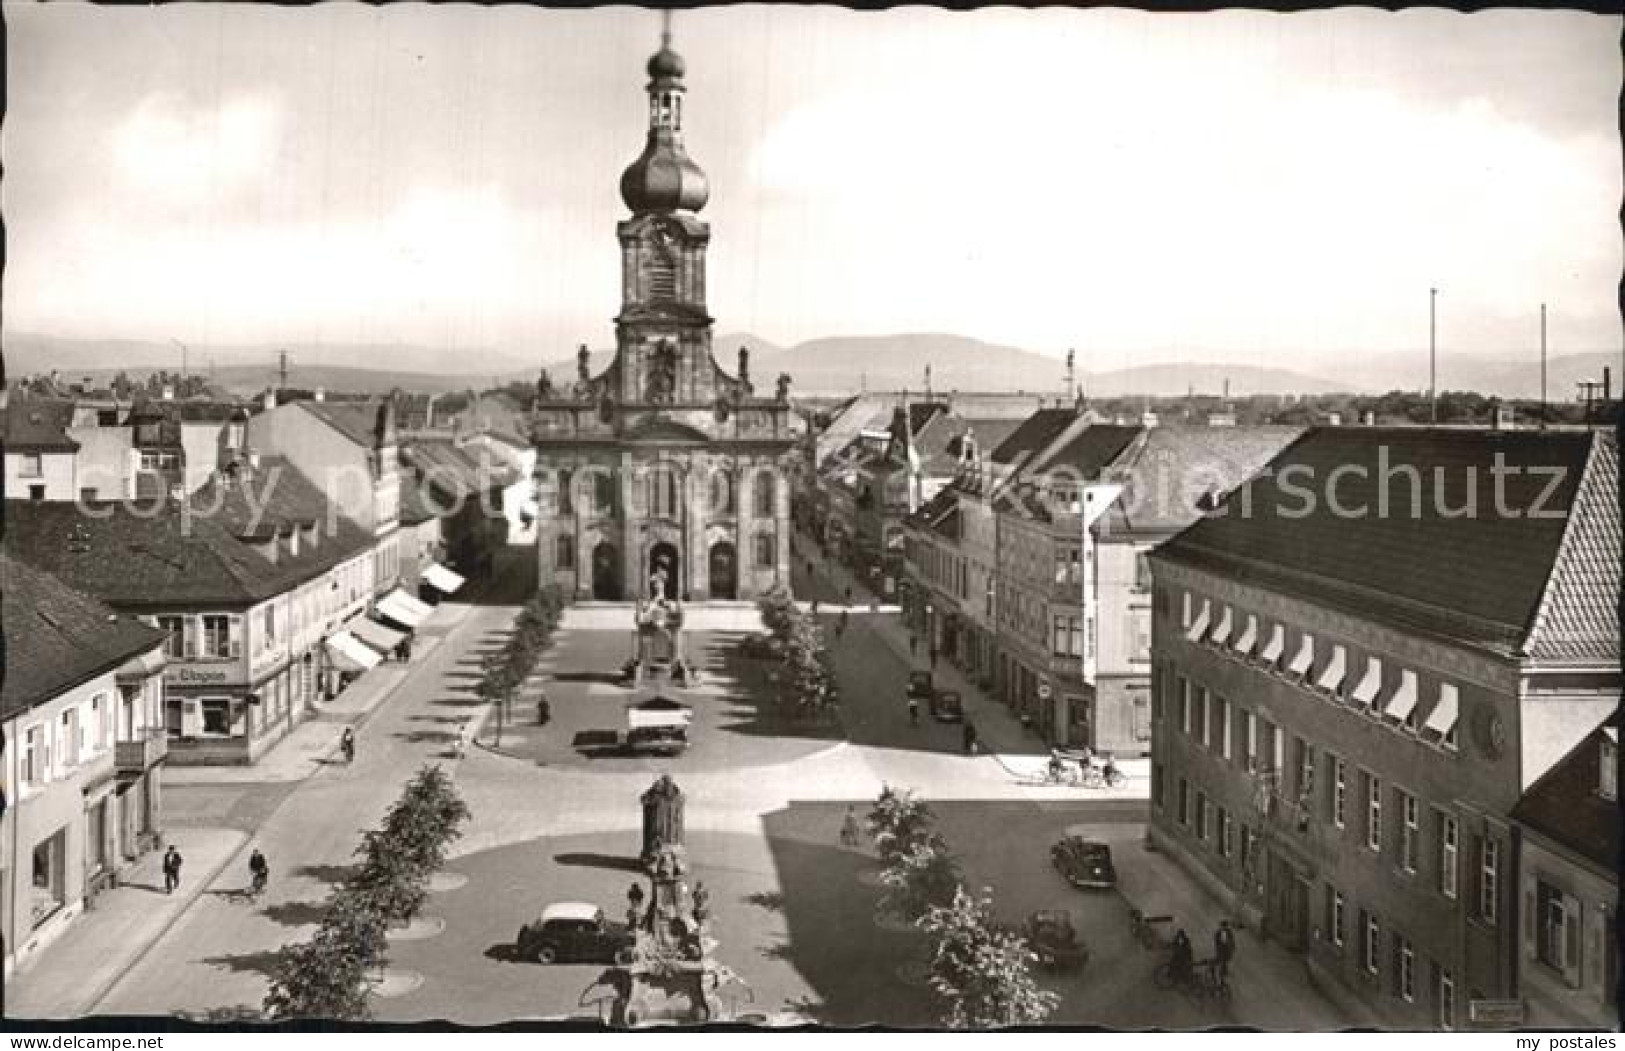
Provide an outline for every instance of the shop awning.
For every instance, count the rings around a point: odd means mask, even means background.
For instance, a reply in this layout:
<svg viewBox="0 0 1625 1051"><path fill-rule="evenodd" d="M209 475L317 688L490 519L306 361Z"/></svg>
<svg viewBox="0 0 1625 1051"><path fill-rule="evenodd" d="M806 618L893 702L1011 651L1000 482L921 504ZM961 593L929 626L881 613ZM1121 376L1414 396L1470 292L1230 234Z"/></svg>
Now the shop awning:
<svg viewBox="0 0 1625 1051"><path fill-rule="evenodd" d="M1210 638L1213 643L1221 646L1228 641L1233 625L1233 611L1231 606L1226 605L1217 624L1212 632Z"/></svg>
<svg viewBox="0 0 1625 1051"><path fill-rule="evenodd" d="M1200 642L1208 628L1210 617L1210 608L1209 601L1204 599L1196 617L1186 630L1187 641Z"/></svg>
<svg viewBox="0 0 1625 1051"><path fill-rule="evenodd" d="M1417 704L1417 682L1415 672L1408 670L1401 670L1401 683L1384 708L1384 715L1400 721L1408 719Z"/></svg>
<svg viewBox="0 0 1625 1051"><path fill-rule="evenodd" d="M151 650L133 657L118 668L115 674L116 682L121 685L131 685L140 683L153 676L161 673L168 663L162 646Z"/></svg>
<svg viewBox="0 0 1625 1051"><path fill-rule="evenodd" d="M1382 683L1382 671L1380 659L1374 657L1368 657L1364 674L1352 693L1352 699L1359 704L1370 706L1380 691Z"/></svg>
<svg viewBox="0 0 1625 1051"><path fill-rule="evenodd" d="M1284 652L1285 644L1285 638L1284 627L1278 623L1273 626L1270 638L1261 656L1262 660L1272 666L1278 663Z"/></svg>
<svg viewBox="0 0 1625 1051"><path fill-rule="evenodd" d="M1346 649L1341 646L1334 646L1332 657L1318 679L1316 685L1323 690L1336 691L1341 687L1346 674Z"/></svg>
<svg viewBox="0 0 1625 1051"><path fill-rule="evenodd" d="M465 582L465 578L439 563L433 563L423 572L422 576L425 581L438 590L446 594L453 594L462 587Z"/></svg>
<svg viewBox="0 0 1625 1051"><path fill-rule="evenodd" d="M1314 640L1312 635L1305 633L1302 637L1300 647L1298 652L1290 664L1288 669L1290 673L1303 677L1307 676L1312 668L1314 655Z"/></svg>
<svg viewBox="0 0 1625 1051"><path fill-rule="evenodd" d="M347 627L354 636L381 654L387 655L395 650L407 637L405 633L386 626L371 618L361 617L348 622Z"/></svg>
<svg viewBox="0 0 1625 1051"><path fill-rule="evenodd" d="M405 628L416 629L432 614L433 608L413 597L401 589L397 588L378 600L375 606L376 612Z"/></svg>
<svg viewBox="0 0 1625 1051"><path fill-rule="evenodd" d="M1423 726L1428 731L1444 737L1454 730L1458 717L1458 692L1455 686L1441 683L1439 700Z"/></svg>
<svg viewBox="0 0 1625 1051"><path fill-rule="evenodd" d="M1235 642L1233 648L1240 654L1244 656L1251 655L1257 640L1258 624L1256 615L1249 614L1245 628Z"/></svg>
<svg viewBox="0 0 1625 1051"><path fill-rule="evenodd" d="M348 671L363 672L376 667L382 660L380 655L364 644L348 631L339 631L328 637L325 641L326 648L336 664Z"/></svg>

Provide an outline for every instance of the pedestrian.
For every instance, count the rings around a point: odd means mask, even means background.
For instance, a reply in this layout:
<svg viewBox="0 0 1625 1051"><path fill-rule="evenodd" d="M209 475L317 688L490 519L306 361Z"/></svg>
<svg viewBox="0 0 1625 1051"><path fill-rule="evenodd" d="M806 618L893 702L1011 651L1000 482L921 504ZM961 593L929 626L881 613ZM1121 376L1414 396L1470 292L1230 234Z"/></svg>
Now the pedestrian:
<svg viewBox="0 0 1625 1051"><path fill-rule="evenodd" d="M174 845L170 845L162 860L162 869L164 877L166 894L171 893L179 886L183 862L183 858Z"/></svg>
<svg viewBox="0 0 1625 1051"><path fill-rule="evenodd" d="M855 848L860 845L860 826L853 806L849 805L841 826L840 839L841 843L844 847Z"/></svg>
<svg viewBox="0 0 1625 1051"><path fill-rule="evenodd" d="M849 606L852 604L853 594L852 587L849 585L844 588L844 601L845 605Z"/></svg>
<svg viewBox="0 0 1625 1051"><path fill-rule="evenodd" d="M907 703L909 718L912 726L919 726L919 703L917 698L913 696L909 696Z"/></svg>
<svg viewBox="0 0 1625 1051"><path fill-rule="evenodd" d="M1175 982L1185 982L1189 980L1193 961L1193 953L1192 944L1184 928L1179 928L1174 936L1170 964L1170 970Z"/></svg>
<svg viewBox="0 0 1625 1051"><path fill-rule="evenodd" d="M341 737L340 746L345 758L346 763L353 762L355 751L355 741L353 731L351 727L345 727Z"/></svg>
<svg viewBox="0 0 1625 1051"><path fill-rule="evenodd" d="M252 853L248 863L250 875L250 895L255 897L264 892L269 876L268 863L262 852L257 847Z"/></svg>
<svg viewBox="0 0 1625 1051"><path fill-rule="evenodd" d="M975 754L977 746L977 732L973 723L968 719L964 722L962 733L964 752L968 754Z"/></svg>
<svg viewBox="0 0 1625 1051"><path fill-rule="evenodd" d="M1214 935L1214 947L1218 973L1221 980L1227 979L1229 963L1235 952L1235 937L1228 920L1222 920Z"/></svg>

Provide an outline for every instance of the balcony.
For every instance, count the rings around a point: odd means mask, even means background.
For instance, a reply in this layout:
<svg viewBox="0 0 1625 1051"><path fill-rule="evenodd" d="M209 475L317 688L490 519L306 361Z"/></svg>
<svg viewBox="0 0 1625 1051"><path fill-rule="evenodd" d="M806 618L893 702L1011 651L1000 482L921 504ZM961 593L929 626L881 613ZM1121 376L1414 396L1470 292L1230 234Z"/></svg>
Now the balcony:
<svg viewBox="0 0 1625 1051"><path fill-rule="evenodd" d="M122 778L137 778L167 756L167 733L161 728L152 728L144 731L138 731L134 740L120 740L115 743L115 766L117 774Z"/></svg>

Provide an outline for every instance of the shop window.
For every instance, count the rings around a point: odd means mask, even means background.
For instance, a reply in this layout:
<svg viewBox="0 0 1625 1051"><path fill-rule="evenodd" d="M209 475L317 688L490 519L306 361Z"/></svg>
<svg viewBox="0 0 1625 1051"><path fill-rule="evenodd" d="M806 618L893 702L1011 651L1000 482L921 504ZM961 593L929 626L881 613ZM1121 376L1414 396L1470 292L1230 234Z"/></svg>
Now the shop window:
<svg viewBox="0 0 1625 1051"><path fill-rule="evenodd" d="M31 926L37 927L61 909L65 901L64 892L66 830L63 829L37 844L32 853L30 895L30 910Z"/></svg>
<svg viewBox="0 0 1625 1051"><path fill-rule="evenodd" d="M203 734L211 736L228 736L232 733L231 701L223 699L211 699L201 701L202 727Z"/></svg>

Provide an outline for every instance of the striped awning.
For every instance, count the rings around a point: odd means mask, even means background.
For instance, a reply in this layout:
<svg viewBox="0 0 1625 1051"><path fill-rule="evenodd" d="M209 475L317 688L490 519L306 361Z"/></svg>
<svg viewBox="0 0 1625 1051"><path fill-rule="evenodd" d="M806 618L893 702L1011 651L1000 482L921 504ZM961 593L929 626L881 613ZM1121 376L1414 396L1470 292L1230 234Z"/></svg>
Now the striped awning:
<svg viewBox="0 0 1625 1051"><path fill-rule="evenodd" d="M1233 645L1234 650L1244 656L1251 655L1257 640L1258 628L1257 616L1249 613L1245 627Z"/></svg>
<svg viewBox="0 0 1625 1051"><path fill-rule="evenodd" d="M1262 660L1268 664L1273 665L1279 661L1285 650L1285 634L1283 625L1276 623L1273 627L1269 640L1261 656Z"/></svg>
<svg viewBox="0 0 1625 1051"><path fill-rule="evenodd" d="M462 587L465 582L465 578L439 563L435 563L426 568L422 575L424 580L438 590L446 594L453 594Z"/></svg>
<svg viewBox="0 0 1625 1051"><path fill-rule="evenodd" d="M168 663L163 647L156 647L151 650L133 657L118 668L115 674L116 682L122 685L130 685L139 683L153 676L161 673Z"/></svg>
<svg viewBox="0 0 1625 1051"><path fill-rule="evenodd" d="M1384 708L1385 715L1396 720L1403 721L1409 718L1417 703L1417 680L1415 672L1407 669L1401 671L1401 683Z"/></svg>
<svg viewBox="0 0 1625 1051"><path fill-rule="evenodd" d="M1193 642L1201 641L1208 628L1210 620L1210 605L1209 600L1203 598L1201 607L1195 620L1191 622L1186 631L1187 640Z"/></svg>
<svg viewBox="0 0 1625 1051"><path fill-rule="evenodd" d="M410 595L402 589L397 588L378 600L375 606L376 612L407 629L418 628L433 612L431 607Z"/></svg>
<svg viewBox="0 0 1625 1051"><path fill-rule="evenodd" d="M396 630L369 618L360 617L348 622L347 627L354 636L381 654L387 655L399 647L406 638L406 633Z"/></svg>
<svg viewBox="0 0 1625 1051"><path fill-rule="evenodd" d="M1229 639L1233 624L1233 607L1225 605L1219 621L1210 635L1210 641L1217 645L1223 646Z"/></svg>
<svg viewBox="0 0 1625 1051"><path fill-rule="evenodd" d="M348 631L339 631L328 637L324 642L325 647L335 663L346 670L357 672L364 672L377 666L383 660L379 654L363 643Z"/></svg>
<svg viewBox="0 0 1625 1051"><path fill-rule="evenodd" d="M1448 735L1455 728L1459 713L1459 701L1457 688L1449 684L1441 684L1439 700L1426 720L1424 727L1427 731L1443 736Z"/></svg>

